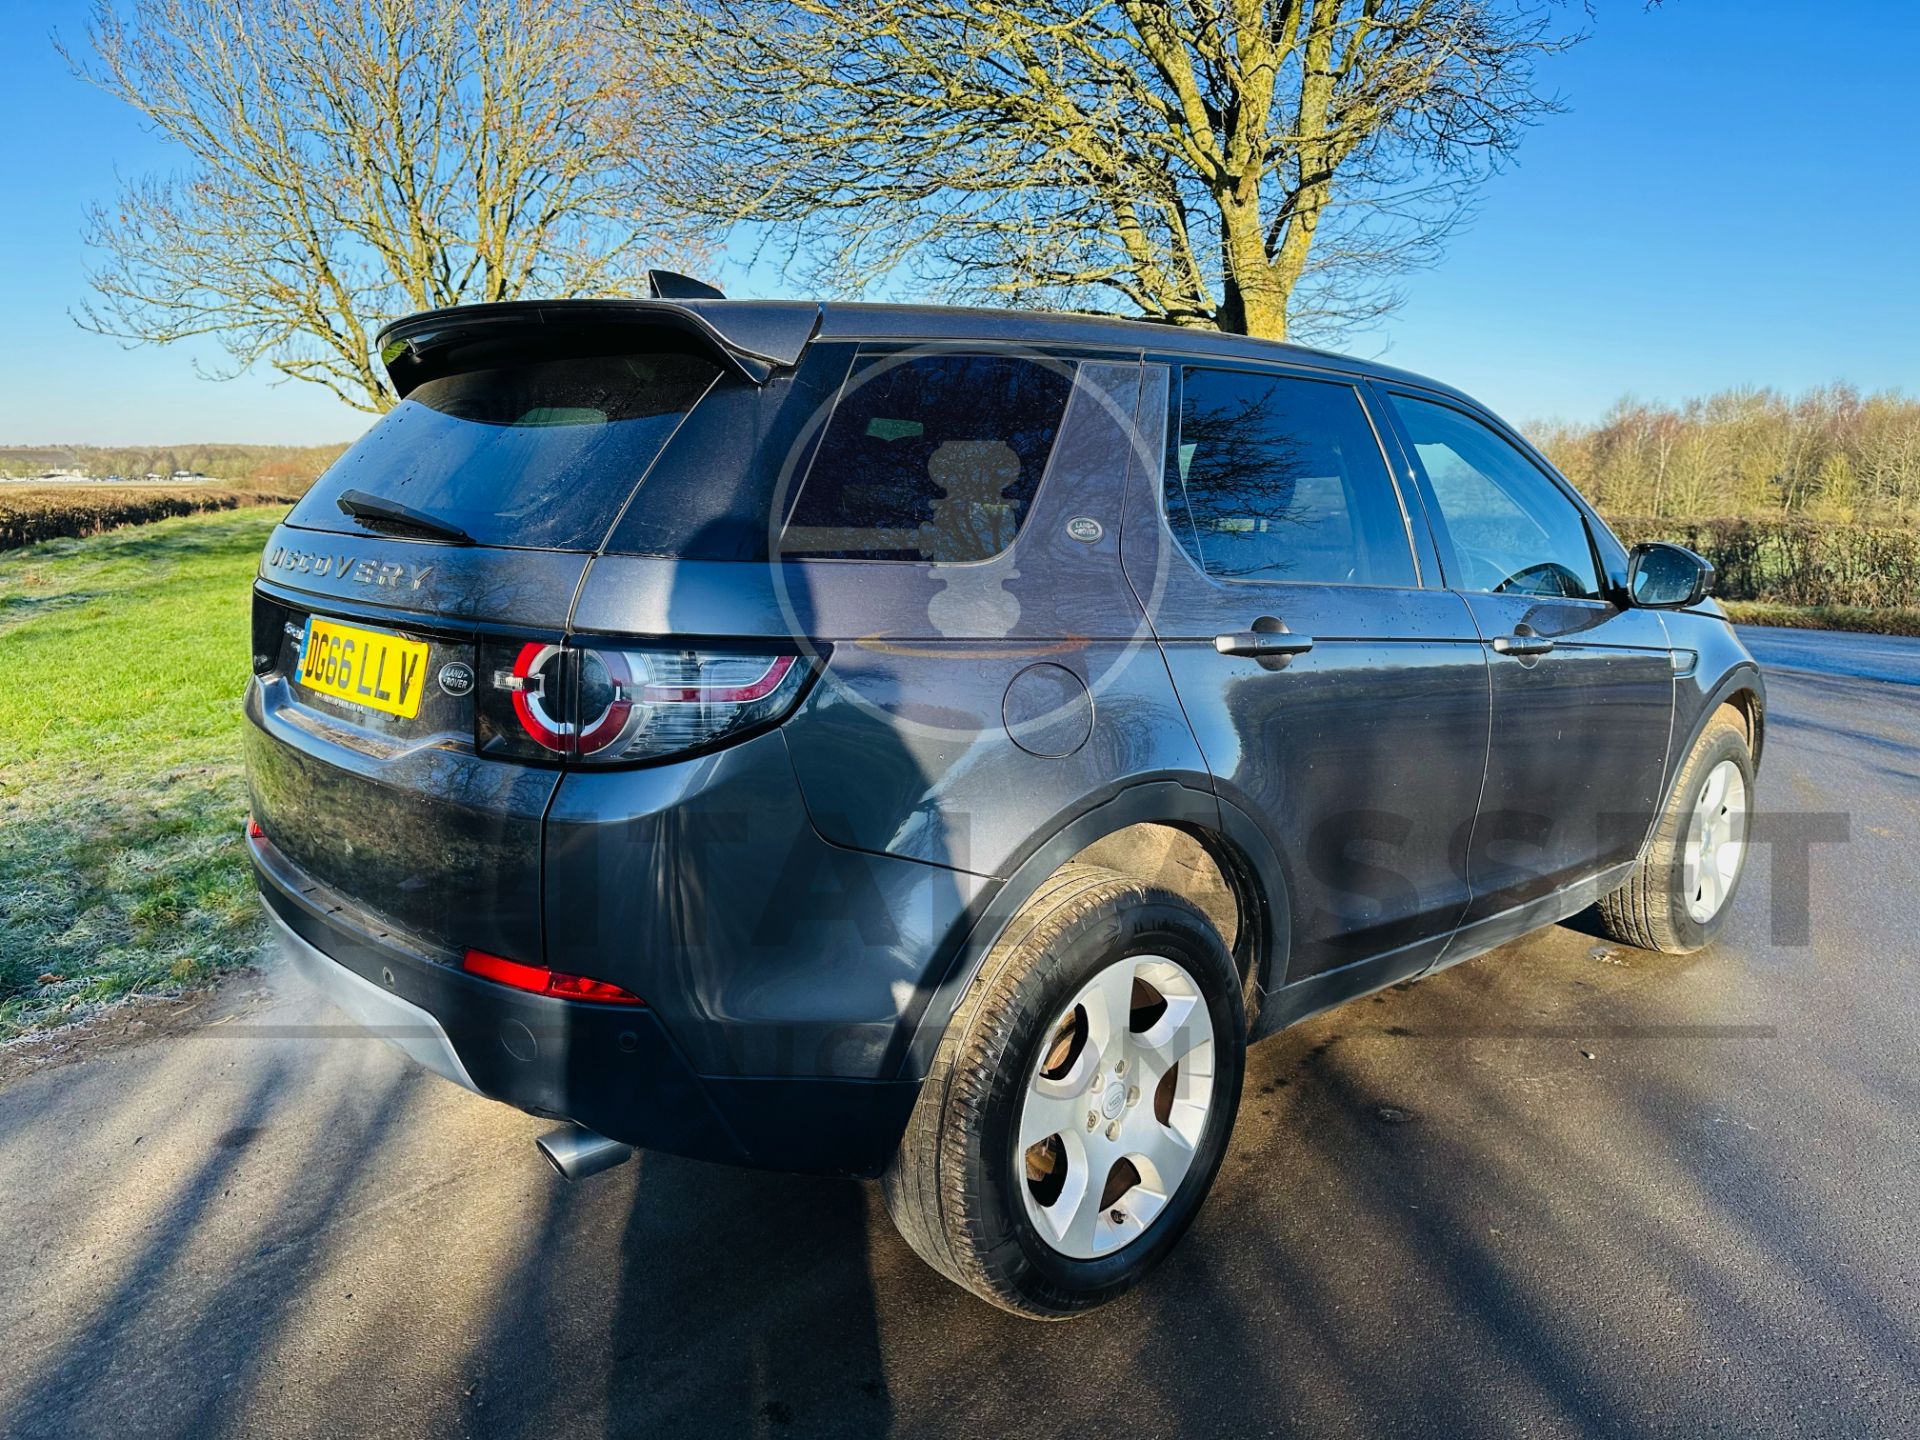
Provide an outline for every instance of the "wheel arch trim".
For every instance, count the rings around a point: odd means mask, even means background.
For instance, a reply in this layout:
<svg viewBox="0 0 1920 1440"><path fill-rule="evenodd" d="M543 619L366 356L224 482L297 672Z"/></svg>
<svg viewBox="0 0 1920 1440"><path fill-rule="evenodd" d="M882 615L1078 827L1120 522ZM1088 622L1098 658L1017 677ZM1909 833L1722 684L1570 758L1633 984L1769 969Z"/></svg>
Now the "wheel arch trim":
<svg viewBox="0 0 1920 1440"><path fill-rule="evenodd" d="M1025 853L1002 884L969 921L939 982L929 987L916 1016L902 1020L900 1078L923 1079L961 999L1005 929L1058 867L1096 841L1138 824L1161 824L1184 831L1205 846L1233 889L1243 917L1234 955L1250 982L1249 1010L1273 990L1272 977L1285 974L1290 918L1283 868L1260 828L1237 806L1216 796L1203 777L1141 780L1090 808L1059 818Z"/></svg>
<svg viewBox="0 0 1920 1440"><path fill-rule="evenodd" d="M1678 746L1672 763L1675 774L1697 742L1716 711L1724 704L1736 704L1734 696L1744 693L1751 696L1751 707L1741 707L1748 718L1751 757L1756 774L1760 767L1765 738L1767 703L1764 680L1758 663L1746 658L1732 665L1711 688L1706 690L1682 744Z"/></svg>

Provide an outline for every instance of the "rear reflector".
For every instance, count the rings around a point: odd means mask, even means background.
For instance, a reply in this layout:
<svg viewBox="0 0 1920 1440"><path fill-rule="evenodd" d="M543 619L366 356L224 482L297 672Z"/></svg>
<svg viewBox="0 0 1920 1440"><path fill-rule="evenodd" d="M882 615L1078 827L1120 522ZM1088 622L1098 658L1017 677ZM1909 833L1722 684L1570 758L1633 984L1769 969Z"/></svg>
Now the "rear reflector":
<svg viewBox="0 0 1920 1440"><path fill-rule="evenodd" d="M464 952L463 967L468 973L520 990L562 998L614 1004L638 1005L645 1003L636 995L611 983L553 971L544 967L529 965L473 949Z"/></svg>
<svg viewBox="0 0 1920 1440"><path fill-rule="evenodd" d="M247 821L247 833L250 839L261 840L265 839L263 827L249 814Z"/></svg>

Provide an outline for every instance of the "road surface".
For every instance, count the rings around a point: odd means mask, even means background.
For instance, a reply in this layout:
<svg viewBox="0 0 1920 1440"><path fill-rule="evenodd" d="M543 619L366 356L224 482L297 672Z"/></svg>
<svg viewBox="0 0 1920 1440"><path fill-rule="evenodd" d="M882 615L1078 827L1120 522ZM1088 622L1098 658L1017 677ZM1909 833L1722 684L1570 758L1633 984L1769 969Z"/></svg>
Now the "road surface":
<svg viewBox="0 0 1920 1440"><path fill-rule="evenodd" d="M1775 938L1769 866L1751 869L1726 944L1680 961L1605 946L1575 923L1327 1016L1256 1048L1230 1158L1187 1241L1145 1288L1090 1319L1043 1327L992 1310L931 1274L891 1232L872 1186L751 1174L653 1155L578 1187L551 1178L530 1145L540 1123L413 1072L375 1041L297 1037L333 1017L276 971L209 1004L216 1022L17 1080L0 1091L0 1435L583 1436L1455 1434L1920 1435L1920 970L1920 666L1911 643L1755 632L1755 649L1778 663L1761 800L1773 812L1847 812L1852 839L1814 850L1810 945Z"/></svg>

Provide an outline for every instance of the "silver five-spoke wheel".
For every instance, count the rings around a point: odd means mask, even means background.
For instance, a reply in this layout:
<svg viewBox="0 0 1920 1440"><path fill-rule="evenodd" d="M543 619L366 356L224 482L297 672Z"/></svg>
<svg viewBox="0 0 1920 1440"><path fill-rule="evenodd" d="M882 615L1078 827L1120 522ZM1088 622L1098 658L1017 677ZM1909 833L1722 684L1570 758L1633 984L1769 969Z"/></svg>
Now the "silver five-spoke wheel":
<svg viewBox="0 0 1920 1440"><path fill-rule="evenodd" d="M1112 1253L1139 1237L1162 1211L1190 1168L1214 1098L1215 1038L1208 1005L1192 975L1172 959L1144 954L1116 961L1093 976L1062 1010L1027 1079L1018 1126L1018 1146L1024 1163L1026 1212L1047 1244L1072 1259L1092 1259Z"/></svg>
<svg viewBox="0 0 1920 1440"><path fill-rule="evenodd" d="M1683 883L1687 911L1695 922L1705 923L1718 914L1739 875L1744 858L1748 809L1746 780L1739 766L1731 758L1719 762L1709 773L1689 821L1683 856Z"/></svg>

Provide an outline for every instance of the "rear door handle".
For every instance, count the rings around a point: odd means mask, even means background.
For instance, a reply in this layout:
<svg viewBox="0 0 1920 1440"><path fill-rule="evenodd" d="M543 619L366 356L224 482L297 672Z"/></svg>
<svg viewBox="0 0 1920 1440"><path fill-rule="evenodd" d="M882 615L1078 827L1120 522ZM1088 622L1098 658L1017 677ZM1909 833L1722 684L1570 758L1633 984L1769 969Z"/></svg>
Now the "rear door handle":
<svg viewBox="0 0 1920 1440"><path fill-rule="evenodd" d="M1312 637L1286 632L1249 631L1215 636L1214 643L1216 650L1223 655L1244 656L1259 658L1286 657L1305 653L1311 650L1315 643Z"/></svg>
<svg viewBox="0 0 1920 1440"><path fill-rule="evenodd" d="M1517 633L1512 635L1496 637L1491 643L1492 648L1499 654L1524 657L1548 654L1555 648L1555 641L1546 637L1529 633Z"/></svg>

